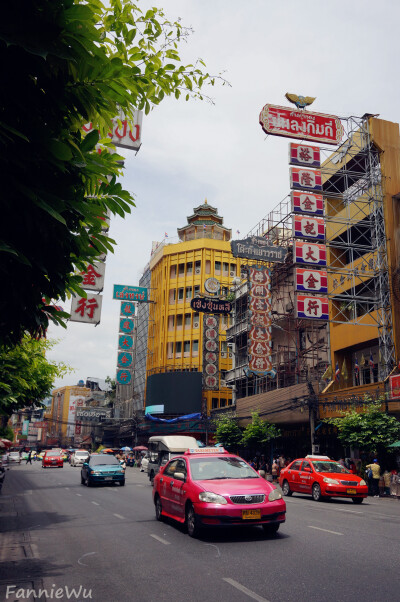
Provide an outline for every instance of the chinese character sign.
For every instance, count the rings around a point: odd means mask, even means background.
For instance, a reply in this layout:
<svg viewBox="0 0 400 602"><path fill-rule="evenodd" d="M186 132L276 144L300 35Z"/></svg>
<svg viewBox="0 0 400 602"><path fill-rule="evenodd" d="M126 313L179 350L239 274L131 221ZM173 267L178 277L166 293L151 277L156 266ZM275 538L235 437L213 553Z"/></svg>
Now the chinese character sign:
<svg viewBox="0 0 400 602"><path fill-rule="evenodd" d="M292 167L290 169L290 185L292 189L300 190L303 189L311 191L322 191L322 175L320 170L314 170L302 168Z"/></svg>
<svg viewBox="0 0 400 602"><path fill-rule="evenodd" d="M258 376L274 375L271 362L271 323L270 274L268 268L252 266L249 270L249 289L250 329L248 343L249 365L249 370Z"/></svg>
<svg viewBox="0 0 400 602"><path fill-rule="evenodd" d="M105 264L101 262L93 262L93 264L89 264L84 272L80 272L83 279L81 284L82 288L86 290L91 290L100 291L104 288L105 268Z"/></svg>
<svg viewBox="0 0 400 602"><path fill-rule="evenodd" d="M294 223L294 229L295 237L304 238L310 238L315 240L324 241L325 239L325 222L323 218L308 216L297 215L295 214L293 219Z"/></svg>
<svg viewBox="0 0 400 602"><path fill-rule="evenodd" d="M306 166L315 168L320 166L320 151L319 147L316 147L302 144L294 143L289 143L289 163L296 166Z"/></svg>
<svg viewBox="0 0 400 602"><path fill-rule="evenodd" d="M71 313L70 321L83 322L94 324L98 324L100 321L102 301L102 295L92 295L88 294L86 298L82 297L72 296L72 301L70 315Z"/></svg>
<svg viewBox="0 0 400 602"><path fill-rule="evenodd" d="M134 329L134 322L132 319L126 318L121 318L120 320L119 331L122 333L132 333Z"/></svg>
<svg viewBox="0 0 400 602"><path fill-rule="evenodd" d="M297 318L306 318L323 320L327 321L329 318L328 297L324 297L297 295Z"/></svg>
<svg viewBox="0 0 400 602"><path fill-rule="evenodd" d="M219 390L219 324L220 320L218 315L205 315L203 321L203 390Z"/></svg>
<svg viewBox="0 0 400 602"><path fill-rule="evenodd" d="M292 205L292 209L294 213L303 213L312 214L318 216L322 216L324 213L324 203L322 195L299 191L292 191L291 194Z"/></svg>
<svg viewBox="0 0 400 602"><path fill-rule="evenodd" d="M129 316L131 317L135 315L135 306L133 302L121 302L121 306L120 315L123 316Z"/></svg>
<svg viewBox="0 0 400 602"><path fill-rule="evenodd" d="M323 270L312 270L300 268L296 268L296 290L302 292L302 291L318 293L328 293L327 282L327 271Z"/></svg>
<svg viewBox="0 0 400 602"><path fill-rule="evenodd" d="M123 369L119 369L118 368L116 377L117 383L122 385L126 385L130 384L132 377L131 372L130 374L129 370Z"/></svg>
<svg viewBox="0 0 400 602"><path fill-rule="evenodd" d="M118 345L119 349L124 351L129 350L133 348L133 337L130 335L123 334L119 336Z"/></svg>
<svg viewBox="0 0 400 602"><path fill-rule="evenodd" d="M113 299L124 301L137 301L148 302L148 290L147 288L131 286L127 285L114 285L113 292Z"/></svg>
<svg viewBox="0 0 400 602"><path fill-rule="evenodd" d="M295 262L301 264L311 264L319 266L326 266L326 247L325 245L306 242L295 240Z"/></svg>
<svg viewBox="0 0 400 602"><path fill-rule="evenodd" d="M118 359L117 366L120 368L127 368L132 365L133 357L133 353L121 352L119 353L118 354Z"/></svg>

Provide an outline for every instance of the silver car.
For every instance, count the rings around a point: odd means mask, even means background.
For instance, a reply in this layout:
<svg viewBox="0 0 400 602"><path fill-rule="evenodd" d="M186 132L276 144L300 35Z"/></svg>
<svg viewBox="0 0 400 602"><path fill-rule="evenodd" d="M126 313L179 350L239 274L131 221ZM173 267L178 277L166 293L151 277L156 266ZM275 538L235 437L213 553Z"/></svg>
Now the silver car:
<svg viewBox="0 0 400 602"><path fill-rule="evenodd" d="M70 464L75 467L77 466L81 466L86 462L87 462L90 457L90 453L86 450L78 450L74 452L73 452L71 456Z"/></svg>
<svg viewBox="0 0 400 602"><path fill-rule="evenodd" d="M13 451L9 453L8 457L9 463L16 463L20 464L21 462L21 457L20 453L16 451Z"/></svg>

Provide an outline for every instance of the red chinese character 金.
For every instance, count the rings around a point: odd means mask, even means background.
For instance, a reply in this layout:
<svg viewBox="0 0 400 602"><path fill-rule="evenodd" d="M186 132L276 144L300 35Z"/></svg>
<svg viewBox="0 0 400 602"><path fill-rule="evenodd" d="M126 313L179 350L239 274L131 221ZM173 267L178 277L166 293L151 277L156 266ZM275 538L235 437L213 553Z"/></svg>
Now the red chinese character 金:
<svg viewBox="0 0 400 602"><path fill-rule="evenodd" d="M307 196L302 202L303 210L306 211L313 211L314 209L314 201L313 201Z"/></svg>
<svg viewBox="0 0 400 602"><path fill-rule="evenodd" d="M85 285L94 286L96 283L96 278L100 278L101 274L97 273L94 268L93 265L89 265L86 271L87 272L82 272L82 276L84 273L83 283L82 281L82 286Z"/></svg>
<svg viewBox="0 0 400 602"><path fill-rule="evenodd" d="M316 288L315 286L318 281L313 275L312 272L305 281L308 284L308 288Z"/></svg>

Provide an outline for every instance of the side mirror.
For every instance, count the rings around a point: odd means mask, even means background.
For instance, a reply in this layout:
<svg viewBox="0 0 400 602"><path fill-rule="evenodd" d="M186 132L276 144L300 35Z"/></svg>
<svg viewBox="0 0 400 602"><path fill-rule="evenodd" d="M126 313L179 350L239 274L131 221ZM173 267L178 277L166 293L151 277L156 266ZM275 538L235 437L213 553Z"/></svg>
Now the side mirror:
<svg viewBox="0 0 400 602"><path fill-rule="evenodd" d="M181 472L176 472L175 471L174 476L175 479L185 481L185 474Z"/></svg>
<svg viewBox="0 0 400 602"><path fill-rule="evenodd" d="M311 473L311 471L310 467L304 467L303 470L304 472L308 472Z"/></svg>

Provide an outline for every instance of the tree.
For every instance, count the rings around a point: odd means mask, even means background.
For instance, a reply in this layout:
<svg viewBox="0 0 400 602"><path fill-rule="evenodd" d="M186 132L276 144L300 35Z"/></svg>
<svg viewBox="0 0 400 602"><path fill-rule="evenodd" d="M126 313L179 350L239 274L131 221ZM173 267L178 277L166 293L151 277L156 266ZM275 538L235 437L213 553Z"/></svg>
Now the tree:
<svg viewBox="0 0 400 602"><path fill-rule="evenodd" d="M56 343L45 339L35 340L26 335L19 345L8 347L0 347L0 415L8 417L16 410L31 407L40 406L44 398L50 394L55 378L61 377L71 371L64 363L49 362L44 355Z"/></svg>
<svg viewBox="0 0 400 602"><path fill-rule="evenodd" d="M153 8L143 14L138 5L126 0L110 0L107 7L98 0L15 0L2 6L2 18L0 22L0 58L2 66L2 84L0 88L0 157L4 176L2 182L2 219L0 223L0 275L3 285L0 297L0 343L17 343L26 331L35 336L42 336L51 320L64 326L68 314L54 307L54 302L76 292L85 296L80 287L82 271L102 253L113 250L115 242L102 232L103 219L110 212L124 217L134 205L134 197L117 182L123 156L110 153L110 140L106 135L120 108L131 122L135 109L143 109L146 114L166 96L203 98L201 90L205 83L214 84L215 78L202 71L204 64L200 59L195 65L181 65L177 47L191 33L178 22L169 22L161 9ZM98 128L84 137L81 127L90 121ZM98 142L103 146L101 154L95 149Z"/></svg>
<svg viewBox="0 0 400 602"><path fill-rule="evenodd" d="M376 452L385 450L400 437L400 422L394 417L382 411L383 398L379 401L375 402L366 402L362 412L357 412L354 410L343 412L343 417L330 418L323 421L336 427L338 431L338 438L345 445L365 451L370 452Z"/></svg>
<svg viewBox="0 0 400 602"><path fill-rule="evenodd" d="M264 448L269 441L280 436L281 432L279 428L265 420L262 420L257 412L252 412L252 422L245 426L242 439L242 445L252 448Z"/></svg>
<svg viewBox="0 0 400 602"><path fill-rule="evenodd" d="M233 413L227 413L217 417L213 422L216 428L215 433L216 440L223 445L223 447L229 450L233 450L237 448L242 438L242 432L237 422L236 415Z"/></svg>

